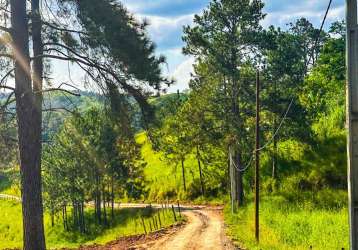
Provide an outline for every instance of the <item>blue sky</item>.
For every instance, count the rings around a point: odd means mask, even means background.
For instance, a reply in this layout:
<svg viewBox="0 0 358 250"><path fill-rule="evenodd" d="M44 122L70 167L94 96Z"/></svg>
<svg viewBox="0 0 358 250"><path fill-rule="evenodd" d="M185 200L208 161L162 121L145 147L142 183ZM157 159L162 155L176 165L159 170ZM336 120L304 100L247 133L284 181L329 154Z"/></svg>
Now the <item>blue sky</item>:
<svg viewBox="0 0 358 250"><path fill-rule="evenodd" d="M150 22L149 31L149 35L156 44L158 54L162 54L167 57L168 67L164 67L164 73L176 79L177 83L168 91L173 92L177 89L183 90L187 88L194 59L181 54L181 49L183 45L181 38L183 25L192 24L193 14L200 13L208 4L210 0L122 0L123 4L139 19L145 18ZM328 4L329 0L264 0L265 4L264 12L268 14L262 24L265 27L272 25L279 26L284 28L287 23L291 22L300 17L306 17L317 26L319 26L324 15L325 10ZM344 0L333 0L332 6L327 20L326 29L332 21L343 19L345 11Z"/></svg>

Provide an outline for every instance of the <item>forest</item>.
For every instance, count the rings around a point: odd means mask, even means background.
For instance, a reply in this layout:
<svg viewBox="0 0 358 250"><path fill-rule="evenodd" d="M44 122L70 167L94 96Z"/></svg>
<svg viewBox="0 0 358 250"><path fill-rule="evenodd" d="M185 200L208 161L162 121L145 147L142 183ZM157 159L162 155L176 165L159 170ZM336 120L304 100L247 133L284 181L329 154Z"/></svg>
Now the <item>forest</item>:
<svg viewBox="0 0 358 250"><path fill-rule="evenodd" d="M213 219L211 210L219 209L221 229L234 247L241 249L349 249L348 192L347 187L346 60L346 22L342 20L330 23L326 29L315 25L307 18L301 17L283 27L262 25L266 17L264 0L211 0L201 13L194 14L191 24L182 27L183 54L195 58L188 90L170 93L166 90L177 83L162 72L167 63L164 55L160 55L148 32L151 23L139 19L118 0L44 0L0 0L0 219L0 249L22 249L31 250L74 248L96 244L104 245L123 236L147 235L146 241L151 240L151 235L173 227L179 230L193 222L194 213ZM260 212L260 242L255 235L255 162L259 166ZM53 76L54 72L67 75L68 81L59 83ZM158 247L155 243L150 249L170 249L169 245ZM73 76L83 74L80 82L73 81ZM203 211L190 212L204 205ZM187 246L179 249L193 249Z"/></svg>

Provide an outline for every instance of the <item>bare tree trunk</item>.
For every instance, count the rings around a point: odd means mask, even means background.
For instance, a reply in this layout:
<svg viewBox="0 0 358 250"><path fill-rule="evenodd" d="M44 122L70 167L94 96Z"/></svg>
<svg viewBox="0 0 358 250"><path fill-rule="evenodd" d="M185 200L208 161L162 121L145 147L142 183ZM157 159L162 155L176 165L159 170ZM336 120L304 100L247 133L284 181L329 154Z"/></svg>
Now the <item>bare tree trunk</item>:
<svg viewBox="0 0 358 250"><path fill-rule="evenodd" d="M200 154L199 150L199 146L197 146L197 157L199 172L200 179L201 189L201 193L203 197L205 194L205 188L203 178L202 170L201 165Z"/></svg>
<svg viewBox="0 0 358 250"><path fill-rule="evenodd" d="M231 200L232 212L234 212L236 208L240 207L243 203L244 199L243 184L243 175L242 171L239 170L243 167L241 167L241 158L240 154L238 150L234 150L231 146L229 149L230 171L231 193Z"/></svg>
<svg viewBox="0 0 358 250"><path fill-rule="evenodd" d="M16 107L18 126L19 149L20 159L20 166L22 190L23 232L23 246L25 250L41 250L45 249L45 242L43 220L43 213L41 183L41 110L37 105L37 101L32 89L31 82L31 72L29 52L29 41L28 22L26 10L26 0L11 0L11 17L13 45L13 53L15 57L15 87Z"/></svg>
<svg viewBox="0 0 358 250"><path fill-rule="evenodd" d="M243 205L244 198L243 185L243 172L239 170L243 168L241 165L241 156L238 150L235 153L235 159L236 165L238 168L239 169L235 169L235 179L238 181L236 181L237 199L237 206L239 207Z"/></svg>
<svg viewBox="0 0 358 250"><path fill-rule="evenodd" d="M241 152L240 146L235 146L240 144L238 140L239 136L237 131L240 129L242 124L240 114L240 106L239 97L240 99L239 90L239 86L237 78L237 57L238 53L235 48L232 48L232 60L231 58L232 73L231 77L232 83L231 109L233 118L233 122L234 128L233 127L234 136L234 140L230 143L235 145L231 150L232 164L234 167L232 170L232 177L233 179L231 188L233 188L237 191L231 192L237 196L232 197L238 208L242 204L244 199L243 184L243 173L244 172L240 171L241 165Z"/></svg>
<svg viewBox="0 0 358 250"><path fill-rule="evenodd" d="M96 214L97 221L100 225L101 223L101 200L100 183L100 179L99 174L97 169L96 171L96 192L95 196L96 196L95 200Z"/></svg>
<svg viewBox="0 0 358 250"><path fill-rule="evenodd" d="M73 201L72 204L73 209L72 210L73 227L74 228L78 228L79 224L78 215L78 203L75 201Z"/></svg>
<svg viewBox="0 0 358 250"><path fill-rule="evenodd" d="M237 187L236 189L237 183L236 185L237 180L235 177L235 164L233 156L233 151L232 147L229 147L228 153L229 157L229 171L230 185L230 189L231 207L231 212L234 213L237 207Z"/></svg>
<svg viewBox="0 0 358 250"><path fill-rule="evenodd" d="M273 151L274 150L272 158L272 178L275 179L277 174L277 139L275 135L274 136L273 141L274 147ZM275 81L274 86L274 96L273 105L277 106L276 105L277 99L277 84ZM277 127L277 120L275 115L274 115L273 126L273 133L275 134ZM274 106L273 109L274 113L275 113L276 110Z"/></svg>
<svg viewBox="0 0 358 250"><path fill-rule="evenodd" d="M186 191L186 183L185 174L184 159L182 159L181 162L182 171L183 185L184 191Z"/></svg>
<svg viewBox="0 0 358 250"><path fill-rule="evenodd" d="M34 58L33 61L33 72L32 76L33 88L35 94L36 104L37 109L40 110L39 115L40 123L42 124L42 103L43 95L42 97L43 79L43 58L40 56L43 55L42 27L42 23L39 4L39 0L31 0L31 4L32 14L31 18L32 22L32 32L33 54Z"/></svg>
<svg viewBox="0 0 358 250"><path fill-rule="evenodd" d="M111 218L113 222L114 219L114 179L113 174L112 172L111 183Z"/></svg>
<svg viewBox="0 0 358 250"><path fill-rule="evenodd" d="M51 225L53 228L55 223L54 220L54 211L52 208L50 213L51 219Z"/></svg>
<svg viewBox="0 0 358 250"><path fill-rule="evenodd" d="M276 179L277 175L277 140L275 136L273 139L273 146L274 146L273 150L274 150L272 158L272 178L275 179ZM276 127L275 128L276 130Z"/></svg>
<svg viewBox="0 0 358 250"><path fill-rule="evenodd" d="M102 187L102 191L103 203L103 221L105 225L108 225L107 217L106 206L106 199L105 190L105 186L103 183Z"/></svg>
<svg viewBox="0 0 358 250"><path fill-rule="evenodd" d="M65 213L64 206L62 206L62 216L64 229L67 230L65 220Z"/></svg>
<svg viewBox="0 0 358 250"><path fill-rule="evenodd" d="M85 215L84 212L84 203L82 200L81 207L81 214L82 224L81 222L82 228L82 233L85 233L86 231Z"/></svg>

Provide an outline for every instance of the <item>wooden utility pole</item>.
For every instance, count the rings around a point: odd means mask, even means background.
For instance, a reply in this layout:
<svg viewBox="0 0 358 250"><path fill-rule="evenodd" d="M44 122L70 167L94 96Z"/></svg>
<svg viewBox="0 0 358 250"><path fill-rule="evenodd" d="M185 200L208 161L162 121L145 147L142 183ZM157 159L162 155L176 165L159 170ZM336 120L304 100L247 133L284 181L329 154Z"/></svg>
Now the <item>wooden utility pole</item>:
<svg viewBox="0 0 358 250"><path fill-rule="evenodd" d="M347 80L347 121L349 133L348 134L348 180L349 206L350 236L350 250L358 250L358 36L357 13L357 0L346 0L346 12L347 34Z"/></svg>
<svg viewBox="0 0 358 250"><path fill-rule="evenodd" d="M255 236L258 243L259 241L259 157L260 139L259 135L260 131L260 79L259 70L257 70L256 77L256 135L255 156Z"/></svg>

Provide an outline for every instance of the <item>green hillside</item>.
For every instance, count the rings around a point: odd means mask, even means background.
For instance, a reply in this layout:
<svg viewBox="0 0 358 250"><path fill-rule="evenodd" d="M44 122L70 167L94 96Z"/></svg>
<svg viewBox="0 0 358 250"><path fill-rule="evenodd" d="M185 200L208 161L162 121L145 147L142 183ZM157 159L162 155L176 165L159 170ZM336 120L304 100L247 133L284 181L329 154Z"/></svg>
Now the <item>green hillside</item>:
<svg viewBox="0 0 358 250"><path fill-rule="evenodd" d="M186 156L184 163L186 186L188 190L184 191L182 170L180 162L174 162L169 159L166 159L163 152L153 150L152 145L145 132L141 132L136 135L136 142L141 145L141 154L143 159L146 163L144 170L144 175L147 188L147 198L152 201L173 200L178 200L202 203L221 203L223 200L223 195L220 193L214 196L209 194L204 197L200 195L199 176L198 163L194 152ZM204 176L206 181L205 185L212 185L206 189L209 191L220 185L220 178L216 179L210 175L210 167L204 166Z"/></svg>

